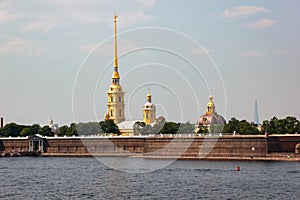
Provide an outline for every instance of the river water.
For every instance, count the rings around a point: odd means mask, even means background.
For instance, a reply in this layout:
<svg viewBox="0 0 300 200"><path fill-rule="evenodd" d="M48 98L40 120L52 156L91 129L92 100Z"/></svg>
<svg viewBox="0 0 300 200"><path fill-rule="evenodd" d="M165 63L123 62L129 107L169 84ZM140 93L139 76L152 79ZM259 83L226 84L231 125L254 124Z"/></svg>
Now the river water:
<svg viewBox="0 0 300 200"><path fill-rule="evenodd" d="M105 165L94 158L64 157L17 157L13 158L0 158L0 199L203 199L300 199L300 163L296 162L236 162L214 161L177 161L172 164L160 169L145 173L133 173L116 170ZM147 160L147 165L151 166L164 161L162 160ZM145 159L132 159L132 163L145 162ZM236 171L236 166L240 166L241 171Z"/></svg>

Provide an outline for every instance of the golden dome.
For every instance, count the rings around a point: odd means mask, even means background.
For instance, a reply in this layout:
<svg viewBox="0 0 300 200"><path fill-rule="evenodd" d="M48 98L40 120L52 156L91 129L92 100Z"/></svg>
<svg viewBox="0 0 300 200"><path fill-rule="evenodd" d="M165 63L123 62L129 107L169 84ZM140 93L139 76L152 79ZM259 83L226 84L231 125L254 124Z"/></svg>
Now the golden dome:
<svg viewBox="0 0 300 200"><path fill-rule="evenodd" d="M207 105L207 109L205 114L200 117L197 122L198 125L202 125L207 126L213 124L225 124L226 122L226 121L222 116L217 114L215 110L215 105L213 101L213 97L211 94L209 97L209 103Z"/></svg>
<svg viewBox="0 0 300 200"><path fill-rule="evenodd" d="M112 78L115 79L120 78L119 73L117 71L113 71L113 73Z"/></svg>

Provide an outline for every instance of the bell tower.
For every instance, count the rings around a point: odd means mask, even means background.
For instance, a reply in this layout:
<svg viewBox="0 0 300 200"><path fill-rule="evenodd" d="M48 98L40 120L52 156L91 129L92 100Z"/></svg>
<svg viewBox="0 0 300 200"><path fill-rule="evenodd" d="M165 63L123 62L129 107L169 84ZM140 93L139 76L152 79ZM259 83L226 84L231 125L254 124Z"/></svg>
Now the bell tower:
<svg viewBox="0 0 300 200"><path fill-rule="evenodd" d="M152 123L155 122L156 116L156 107L152 102L152 96L149 89L148 88L147 101L144 105L143 108L143 122L147 125Z"/></svg>
<svg viewBox="0 0 300 200"><path fill-rule="evenodd" d="M124 99L124 92L121 85L120 84L120 78L118 70L118 66L117 47L117 34L116 27L117 17L118 16L114 15L114 68L112 76L112 83L107 92L108 101L107 105L108 107L107 112L105 116L105 120L109 119L113 120L116 124L121 122L125 120L125 111L124 106L125 108Z"/></svg>

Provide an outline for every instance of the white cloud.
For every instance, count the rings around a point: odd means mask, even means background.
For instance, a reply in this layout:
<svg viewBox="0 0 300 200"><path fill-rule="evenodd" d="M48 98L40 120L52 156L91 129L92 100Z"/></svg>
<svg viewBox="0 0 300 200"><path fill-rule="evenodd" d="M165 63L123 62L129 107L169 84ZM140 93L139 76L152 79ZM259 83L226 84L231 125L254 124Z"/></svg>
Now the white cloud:
<svg viewBox="0 0 300 200"><path fill-rule="evenodd" d="M277 23L277 21L275 20L265 18L261 18L263 19L260 19L254 22L246 24L247 27L256 28L267 28L275 26Z"/></svg>
<svg viewBox="0 0 300 200"><path fill-rule="evenodd" d="M20 15L22 14L9 14L3 11L0 11L0 23L6 23L14 21L22 16Z"/></svg>
<svg viewBox="0 0 300 200"><path fill-rule="evenodd" d="M150 21L154 19L155 18L151 15L148 15L143 12L139 12L135 13L129 13L121 16L119 20L120 22L118 26L119 27L121 28L133 25L138 23Z"/></svg>
<svg viewBox="0 0 300 200"><path fill-rule="evenodd" d="M231 9L226 9L223 14L223 16L227 17L236 18L248 16L255 15L255 14L269 12L269 10L265 8L261 7L247 6L238 6L240 7L229 8Z"/></svg>
<svg viewBox="0 0 300 200"><path fill-rule="evenodd" d="M39 19L41 20L31 22L27 24L21 26L19 30L22 32L28 32L41 31L42 33L46 33L48 32L56 26L56 20L54 18L46 17L48 18Z"/></svg>
<svg viewBox="0 0 300 200"><path fill-rule="evenodd" d="M148 8L152 8L156 2L156 0L137 0L137 2L141 4L145 7Z"/></svg>
<svg viewBox="0 0 300 200"><path fill-rule="evenodd" d="M154 6L156 2L155 0L145 0L123 1L118 2L118 4L109 0L87 0L83 1L79 0L68 1L54 0L44 0L41 9L37 10L36 7L36 2L33 0L28 0L25 5L21 6L21 3L15 5L14 9L16 13L20 12L24 13L25 20L30 20L28 23L24 24L20 27L20 31L24 32L35 31L39 31L46 32L60 25L79 24L96 24L100 26L104 24L108 25L112 24L113 14L115 13L120 16L120 22L122 19L122 27L130 26L138 23L150 21L154 18L152 15L146 13L145 10L148 10ZM13 5L10 5L5 9L10 10Z"/></svg>
<svg viewBox="0 0 300 200"><path fill-rule="evenodd" d="M30 41L17 37L13 37L5 35L1 35L1 38L5 40L5 42L4 43L0 45L0 54L5 54L5 55L9 54L18 55L39 55L42 53L43 49L43 44L39 42L34 41Z"/></svg>

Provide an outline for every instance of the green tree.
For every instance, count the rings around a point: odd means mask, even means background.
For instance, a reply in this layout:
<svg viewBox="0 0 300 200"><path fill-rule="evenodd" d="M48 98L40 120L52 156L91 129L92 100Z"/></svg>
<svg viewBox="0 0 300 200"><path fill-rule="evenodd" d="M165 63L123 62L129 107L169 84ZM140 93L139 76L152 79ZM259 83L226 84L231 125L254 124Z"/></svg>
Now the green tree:
<svg viewBox="0 0 300 200"><path fill-rule="evenodd" d="M67 136L74 136L72 135L77 136L78 136L78 133L76 129L76 124L74 123L73 122L67 130L66 135Z"/></svg>
<svg viewBox="0 0 300 200"><path fill-rule="evenodd" d="M93 135L103 133L103 132L99 124L100 123L94 122L89 122L87 123L82 123L76 124L76 129L79 135Z"/></svg>
<svg viewBox="0 0 300 200"><path fill-rule="evenodd" d="M101 128L103 132L107 134L108 133L110 133L120 135L120 132L118 127L114 122L113 120L107 120L99 122Z"/></svg>
<svg viewBox="0 0 300 200"><path fill-rule="evenodd" d="M47 125L42 127L38 130L38 134L42 135L43 136L54 136L54 134L51 130L51 128Z"/></svg>
<svg viewBox="0 0 300 200"><path fill-rule="evenodd" d="M241 131L239 129L239 120L238 120L235 118L231 118L228 122L228 123L223 126L223 128L222 132L225 133L232 133Z"/></svg>
<svg viewBox="0 0 300 200"><path fill-rule="evenodd" d="M183 134L189 134L194 132L195 130L195 125L190 123L189 121L185 123L181 123L179 126L179 128L178 133Z"/></svg>
<svg viewBox="0 0 300 200"><path fill-rule="evenodd" d="M285 121L285 125L286 133L289 134L295 134L297 132L297 128L299 121L294 117L289 116L287 117L286 117Z"/></svg>
<svg viewBox="0 0 300 200"><path fill-rule="evenodd" d="M30 127L25 127L27 128L22 129L21 133L20 131L20 136L25 137L25 136L29 136L33 135L33 133Z"/></svg>
<svg viewBox="0 0 300 200"><path fill-rule="evenodd" d="M1 131L1 135L5 136L6 137L10 137L8 136L15 137L20 136L21 131L22 131L25 126L19 125L15 123L11 123L7 124L3 127Z"/></svg>
<svg viewBox="0 0 300 200"><path fill-rule="evenodd" d="M179 128L180 124L179 123L171 122L165 122L165 123L161 131L160 132L160 133L165 134L174 134L178 133Z"/></svg>
<svg viewBox="0 0 300 200"><path fill-rule="evenodd" d="M259 134L259 132L257 128L256 129L255 125L250 123L245 120L243 120L239 122L239 130L240 130L239 134L244 135L255 135Z"/></svg>
<svg viewBox="0 0 300 200"><path fill-rule="evenodd" d="M60 127L59 126L58 136L62 136L67 135L68 128L69 127L65 125Z"/></svg>

